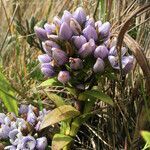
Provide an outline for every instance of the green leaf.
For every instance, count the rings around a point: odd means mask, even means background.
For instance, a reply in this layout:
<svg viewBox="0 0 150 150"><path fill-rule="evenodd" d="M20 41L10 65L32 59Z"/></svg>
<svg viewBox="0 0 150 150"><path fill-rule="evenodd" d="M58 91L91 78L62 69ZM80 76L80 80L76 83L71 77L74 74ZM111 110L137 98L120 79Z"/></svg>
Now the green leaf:
<svg viewBox="0 0 150 150"><path fill-rule="evenodd" d="M49 79L41 83L38 87L51 86L56 82L55 78L50 78L52 79Z"/></svg>
<svg viewBox="0 0 150 150"><path fill-rule="evenodd" d="M66 90L71 94L74 96L77 96L77 92L76 91L74 88L66 87Z"/></svg>
<svg viewBox="0 0 150 150"><path fill-rule="evenodd" d="M15 93L10 84L3 74L0 72L0 98L9 112L13 112L17 115L18 115L18 111L17 102L15 97Z"/></svg>
<svg viewBox="0 0 150 150"><path fill-rule="evenodd" d="M89 97L93 97L101 100L102 101L107 103L113 106L113 102L111 98L107 95L102 92L95 90L89 90L91 91L86 91L80 94L79 96L79 100L82 100L89 99Z"/></svg>
<svg viewBox="0 0 150 150"><path fill-rule="evenodd" d="M147 143L148 144L150 145L150 132L146 131L141 131L141 134L144 139Z"/></svg>
<svg viewBox="0 0 150 150"><path fill-rule="evenodd" d="M56 108L47 114L44 118L40 127L40 129L42 129L54 124L59 122L62 121L72 118L73 118L79 115L80 113L80 112L70 105L65 105L61 106L57 108Z"/></svg>
<svg viewBox="0 0 150 150"><path fill-rule="evenodd" d="M62 149L70 143L73 139L69 136L61 134L55 134L52 141L52 150L61 150Z"/></svg>
<svg viewBox="0 0 150 150"><path fill-rule="evenodd" d="M64 105L65 105L65 103L62 97L58 96L57 94L46 92L47 95L49 99L53 101L57 107Z"/></svg>

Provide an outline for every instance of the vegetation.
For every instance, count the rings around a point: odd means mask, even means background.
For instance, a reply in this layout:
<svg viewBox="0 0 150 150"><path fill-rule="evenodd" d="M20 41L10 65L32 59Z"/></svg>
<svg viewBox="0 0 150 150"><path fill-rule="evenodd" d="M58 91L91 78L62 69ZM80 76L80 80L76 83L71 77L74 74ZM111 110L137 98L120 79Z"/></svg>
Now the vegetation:
<svg viewBox="0 0 150 150"><path fill-rule="evenodd" d="M26 1L24 0L11 0L9 1L1 0L0 31L0 100L1 104L0 109L1 114L8 114L3 118L8 117L5 122L1 122L1 115L0 118L0 136L3 129L3 124L9 124L9 118L13 123L14 119L19 120L22 118L29 123L27 132L24 136L28 133L35 136L35 139L28 137L32 142L33 149L40 147L39 141L45 141L45 135L48 143L47 149L52 149L56 150L63 149L91 149L95 150L116 149L141 149L145 150L150 148L150 102L150 64L149 60L150 56L150 3L146 0L125 0L121 1L115 0L93 0L89 1L83 0L76 0L72 1L66 0L41 0ZM40 64L38 60L42 61L43 57L39 58L45 51L42 44L42 40L34 26L43 28L46 22L51 23L54 16L62 17L64 10L69 10L72 14L78 7L82 7L95 21L110 22L111 25L109 41L107 47L110 53L111 46L116 45L116 55L118 62L117 70L108 60L103 59L95 66L96 57L86 57L83 48L79 54L83 60L84 64L80 71L71 71L76 69L69 65L72 60L66 62L64 53L61 53L62 62L58 62L60 66L55 68L56 75L52 78L47 77L42 74ZM122 47L126 47L128 51L125 56L134 56L134 61L132 64L132 70L126 71L122 59ZM76 46L61 41L61 46L66 50L75 49ZM5 140L1 139L1 149L10 144L9 140ZM70 35L66 35L59 26L61 36L66 40L70 39ZM58 71L64 71L63 67L65 61L65 66L65 72L61 72L67 76L67 80L62 79ZM24 106L29 105L28 111L20 112L22 104ZM30 115L36 113L36 122L32 123ZM90 34L88 28L88 35L91 35L94 40L95 36L92 31ZM84 86L76 86L83 81ZM91 71L94 65L94 76ZM103 37L100 46L105 41ZM104 67L102 61L105 63L105 69L100 69ZM10 150L16 147L6 147ZM39 121L40 127L36 130ZM13 117L11 112L16 113ZM84 35L86 31L82 28ZM96 41L97 47L100 44ZM72 56L80 57L76 54ZM75 76L70 80L70 76ZM56 56L52 59L57 60ZM25 137L23 141L27 141ZM69 57L71 52L69 50Z"/></svg>

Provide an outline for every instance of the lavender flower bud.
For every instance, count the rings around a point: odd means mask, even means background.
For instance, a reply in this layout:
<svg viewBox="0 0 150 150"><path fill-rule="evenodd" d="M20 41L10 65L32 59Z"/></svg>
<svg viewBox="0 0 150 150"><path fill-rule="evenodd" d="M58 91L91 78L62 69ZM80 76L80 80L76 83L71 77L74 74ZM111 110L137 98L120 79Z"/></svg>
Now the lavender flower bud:
<svg viewBox="0 0 150 150"><path fill-rule="evenodd" d="M38 138L36 141L36 149L39 150L45 150L47 146L47 138L45 137L41 137L42 138Z"/></svg>
<svg viewBox="0 0 150 150"><path fill-rule="evenodd" d="M29 135L27 136L25 136L22 140L22 149L25 149L34 150L36 145L36 140L34 139L35 138Z"/></svg>
<svg viewBox="0 0 150 150"><path fill-rule="evenodd" d="M35 127L35 130L38 131L40 130L41 121L38 121L38 122Z"/></svg>
<svg viewBox="0 0 150 150"><path fill-rule="evenodd" d="M60 71L58 75L58 81L62 82L60 83L66 84L70 79L70 75L68 71Z"/></svg>
<svg viewBox="0 0 150 150"><path fill-rule="evenodd" d="M8 145L10 146L7 146L3 149L6 150L16 150L18 148L13 145Z"/></svg>
<svg viewBox="0 0 150 150"><path fill-rule="evenodd" d="M16 146L18 145L21 139L18 139L17 134L19 133L18 129L15 129L9 132L10 143Z"/></svg>
<svg viewBox="0 0 150 150"><path fill-rule="evenodd" d="M79 58L71 58L69 59L70 63L70 68L74 70L78 70L83 68L83 63L81 59Z"/></svg>
<svg viewBox="0 0 150 150"><path fill-rule="evenodd" d="M65 40L69 40L70 39L72 35L72 31L68 24L65 22L64 21L61 25L59 33L60 37Z"/></svg>
<svg viewBox="0 0 150 150"><path fill-rule="evenodd" d="M60 27L62 23L60 19L59 19L56 15L53 19L54 24L58 27Z"/></svg>
<svg viewBox="0 0 150 150"><path fill-rule="evenodd" d="M104 70L105 65L103 60L101 58L97 58L96 62L93 67L93 71L96 73L102 73Z"/></svg>
<svg viewBox="0 0 150 150"><path fill-rule="evenodd" d="M78 51L78 54L83 58L84 58L91 55L95 49L95 43L93 39L90 39L89 42L86 43L82 45L81 49Z"/></svg>
<svg viewBox="0 0 150 150"><path fill-rule="evenodd" d="M109 22L106 22L100 26L98 30L101 37L103 38L107 38L109 35L110 31L110 27L111 27Z"/></svg>
<svg viewBox="0 0 150 150"><path fill-rule="evenodd" d="M95 48L94 55L96 58L100 57L102 59L106 58L108 55L108 50L104 45L100 45L102 46L98 46L96 49Z"/></svg>
<svg viewBox="0 0 150 150"><path fill-rule="evenodd" d="M109 61L111 65L114 69L119 69L120 67L119 68L118 58L114 56L108 56Z"/></svg>
<svg viewBox="0 0 150 150"><path fill-rule="evenodd" d="M11 122L10 118L6 116L4 119L4 121L5 125L6 125L10 126Z"/></svg>
<svg viewBox="0 0 150 150"><path fill-rule="evenodd" d="M0 125L3 124L4 124L4 118L7 116L3 113L0 113Z"/></svg>
<svg viewBox="0 0 150 150"><path fill-rule="evenodd" d="M101 27L102 23L100 20L96 22L95 23L95 28L98 29Z"/></svg>
<svg viewBox="0 0 150 150"><path fill-rule="evenodd" d="M95 28L89 25L83 30L83 35L85 36L87 40L94 39L96 41L98 38L98 36L95 29L93 29Z"/></svg>
<svg viewBox="0 0 150 150"><path fill-rule="evenodd" d="M124 56L122 60L123 68L123 70L125 74L129 73L132 69L133 67L134 57L132 56Z"/></svg>
<svg viewBox="0 0 150 150"><path fill-rule="evenodd" d="M85 23L85 27L87 27L89 25L93 27L95 27L95 22L93 18L88 18L88 19Z"/></svg>
<svg viewBox="0 0 150 150"><path fill-rule="evenodd" d="M46 30L45 30L42 28L35 26L34 29L36 36L42 41L44 41L48 39L47 35Z"/></svg>
<svg viewBox="0 0 150 150"><path fill-rule="evenodd" d="M8 125L2 124L0 130L0 139L7 139L10 131L11 131L11 129Z"/></svg>
<svg viewBox="0 0 150 150"><path fill-rule="evenodd" d="M72 38L75 45L78 49L80 49L84 43L85 44L87 42L86 38L82 35L78 36L73 36Z"/></svg>
<svg viewBox="0 0 150 150"><path fill-rule="evenodd" d="M65 22L68 24L70 23L70 19L72 18L72 15L69 11L65 10L62 17L61 21L62 23Z"/></svg>
<svg viewBox="0 0 150 150"><path fill-rule="evenodd" d="M35 114L32 109L29 109L27 115L27 120L31 125L35 125L35 124L37 120L37 118Z"/></svg>
<svg viewBox="0 0 150 150"><path fill-rule="evenodd" d="M70 21L70 27L74 35L79 35L81 32L81 27L77 21L73 18L71 18Z"/></svg>
<svg viewBox="0 0 150 150"><path fill-rule="evenodd" d="M24 104L20 105L19 112L19 114L27 114L28 110L28 106L26 105L22 105Z"/></svg>
<svg viewBox="0 0 150 150"><path fill-rule="evenodd" d="M56 48L52 48L52 56L54 60L57 64L61 66L62 65L63 65L68 62L68 58L66 53L65 52L61 50Z"/></svg>
<svg viewBox="0 0 150 150"><path fill-rule="evenodd" d="M48 56L50 55L45 54L41 55L40 56L39 54L38 59L40 62L41 63L48 63L52 61L52 58Z"/></svg>
<svg viewBox="0 0 150 150"><path fill-rule="evenodd" d="M115 46L114 46L110 49L109 54L109 55L116 56L117 56L117 50ZM124 56L127 51L127 48L123 47L121 49L121 55Z"/></svg>
<svg viewBox="0 0 150 150"><path fill-rule="evenodd" d="M55 74L54 68L48 63L43 63L41 66L41 70L43 74L47 77L53 77Z"/></svg>
<svg viewBox="0 0 150 150"><path fill-rule="evenodd" d="M44 26L46 33L49 35L53 33L55 33L56 27L54 24L50 24L46 23Z"/></svg>
<svg viewBox="0 0 150 150"><path fill-rule="evenodd" d="M86 14L83 8L80 7L76 9L76 10L73 14L73 16L79 23L81 26L86 20Z"/></svg>
<svg viewBox="0 0 150 150"><path fill-rule="evenodd" d="M50 56L52 55L52 50L50 50L54 47L55 48L60 48L60 46L54 42L49 40L48 40L44 42L42 42L42 44L43 48L46 53Z"/></svg>

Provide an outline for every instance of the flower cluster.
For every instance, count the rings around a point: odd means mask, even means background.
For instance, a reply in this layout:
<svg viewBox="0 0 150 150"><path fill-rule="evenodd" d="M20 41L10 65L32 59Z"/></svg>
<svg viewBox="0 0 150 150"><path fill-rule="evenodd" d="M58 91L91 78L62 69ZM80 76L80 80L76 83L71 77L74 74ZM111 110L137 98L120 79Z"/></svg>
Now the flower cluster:
<svg viewBox="0 0 150 150"><path fill-rule="evenodd" d="M47 112L44 108L42 111L38 111L37 108L31 105L27 106L28 105L21 105L19 111L20 116L21 114L21 118L18 118L12 113L7 114L7 115L3 113L0 113L0 140L9 140L9 141L11 145L5 147L6 150L35 150L33 149L41 150L45 150L47 146L47 139L45 136L39 137L37 133L38 133L39 128L43 118L47 113Z"/></svg>
<svg viewBox="0 0 150 150"><path fill-rule="evenodd" d="M115 69L120 69L118 60L117 53L115 46L110 48L107 43L110 36L110 30L111 26L109 22L102 23L100 20L96 22L93 18L87 16L83 8L78 7L72 15L69 11L65 11L61 19L55 16L51 24L46 23L43 28L35 26L35 32L37 36L42 42L43 49L47 53L42 55L38 56L38 58L41 63L41 70L46 77L52 77L58 75L58 79L61 83L65 84L72 78L77 79L78 72L83 75L85 72L89 72L89 69L93 73L103 73L107 66L111 66ZM133 64L133 56L124 56L127 54L123 52L122 62L122 66L124 73L128 73L131 69ZM90 63L90 66L86 65Z"/></svg>

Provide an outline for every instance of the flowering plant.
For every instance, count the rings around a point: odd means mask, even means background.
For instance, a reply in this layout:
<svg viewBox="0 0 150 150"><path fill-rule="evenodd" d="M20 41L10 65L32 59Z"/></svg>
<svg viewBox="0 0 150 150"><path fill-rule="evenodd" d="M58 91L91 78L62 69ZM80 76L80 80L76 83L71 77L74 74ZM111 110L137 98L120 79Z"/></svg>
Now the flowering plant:
<svg viewBox="0 0 150 150"><path fill-rule="evenodd" d="M114 104L112 99L97 88L98 84L101 79L110 75L114 77L118 70L122 69L124 76L132 69L134 57L127 53L127 48L122 47L121 52L121 63L120 65L117 53L116 42L110 43L111 30L111 26L109 22L102 23L100 20L95 22L94 18L87 16L83 8L79 7L72 14L66 10L61 18L55 17L54 16L53 23L50 24L46 23L43 28L35 26L35 33L42 43L42 46L45 52L45 54L37 56L41 64L41 71L45 76L51 78L43 83L51 83L47 85L53 85L53 83L62 83L62 86L68 90L73 97L73 101L70 103L65 102L64 100L57 95L50 93L47 95L53 100L57 107L46 115L39 129L43 129L54 124L60 122L60 133L54 135L52 143L52 149L66 149L70 147L70 144L76 135L81 124L87 120L91 114L94 104L96 100L100 100L110 105Z"/></svg>

